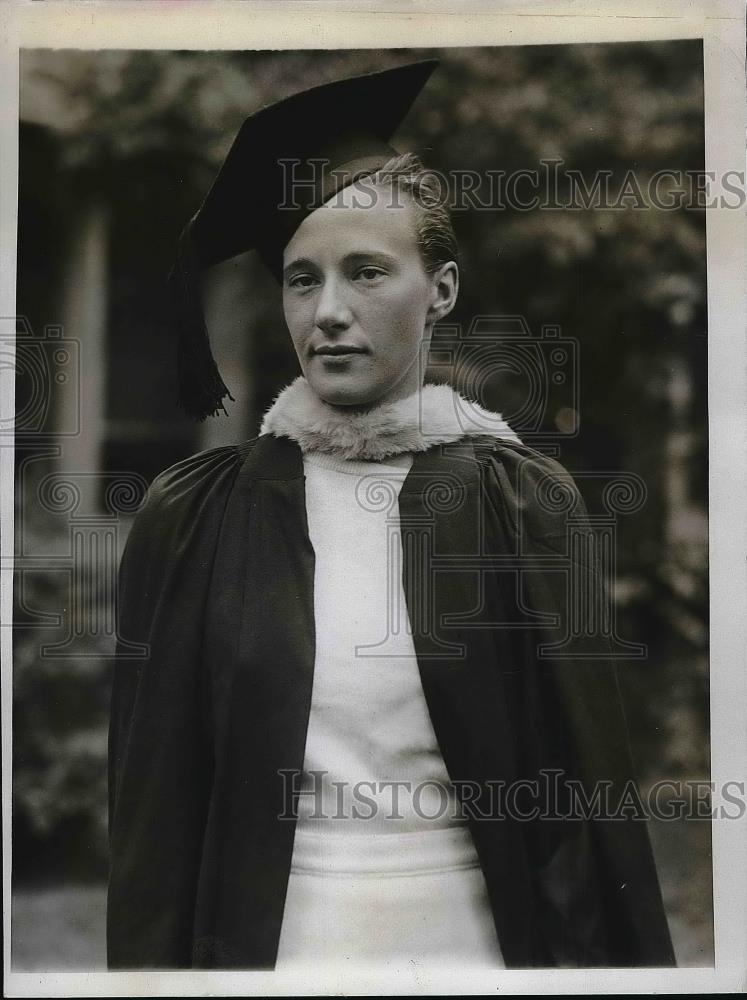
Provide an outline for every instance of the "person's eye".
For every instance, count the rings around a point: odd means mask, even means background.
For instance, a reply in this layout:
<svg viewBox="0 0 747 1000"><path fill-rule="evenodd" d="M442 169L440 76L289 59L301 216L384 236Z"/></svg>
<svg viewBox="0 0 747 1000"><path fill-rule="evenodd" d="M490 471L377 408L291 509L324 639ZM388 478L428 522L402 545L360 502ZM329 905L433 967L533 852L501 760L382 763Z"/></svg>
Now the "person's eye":
<svg viewBox="0 0 747 1000"><path fill-rule="evenodd" d="M364 265L355 272L356 279L360 279L365 283L372 283L384 277L386 273L381 267L370 265Z"/></svg>
<svg viewBox="0 0 747 1000"><path fill-rule="evenodd" d="M314 275L307 273L302 273L291 276L288 280L288 287L299 290L304 290L313 287L318 283L318 279Z"/></svg>

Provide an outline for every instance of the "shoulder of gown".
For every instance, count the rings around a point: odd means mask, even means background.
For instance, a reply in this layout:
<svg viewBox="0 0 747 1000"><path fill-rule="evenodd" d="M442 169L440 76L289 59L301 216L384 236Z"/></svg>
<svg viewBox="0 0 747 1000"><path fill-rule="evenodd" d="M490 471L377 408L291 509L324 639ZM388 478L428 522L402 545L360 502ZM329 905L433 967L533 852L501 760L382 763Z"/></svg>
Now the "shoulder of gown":
<svg viewBox="0 0 747 1000"><path fill-rule="evenodd" d="M237 445L224 446L203 451L181 460L159 473L153 480L131 526L126 548L130 550L141 543L152 545L160 540L175 545L181 533L193 530L210 510L225 503L242 462L258 439L254 438Z"/></svg>
<svg viewBox="0 0 747 1000"><path fill-rule="evenodd" d="M470 439L482 472L483 489L488 500L499 513L504 524L512 533L556 551L564 551L570 516L577 528L588 521L588 512L582 495L572 475L558 460L514 439L482 435Z"/></svg>

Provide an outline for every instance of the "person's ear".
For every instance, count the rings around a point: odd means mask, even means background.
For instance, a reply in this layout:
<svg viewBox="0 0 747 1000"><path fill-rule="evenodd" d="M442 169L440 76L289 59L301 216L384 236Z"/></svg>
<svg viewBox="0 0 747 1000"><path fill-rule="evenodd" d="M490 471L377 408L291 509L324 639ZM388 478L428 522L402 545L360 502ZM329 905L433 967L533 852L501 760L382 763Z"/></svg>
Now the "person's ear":
<svg viewBox="0 0 747 1000"><path fill-rule="evenodd" d="M442 319L452 311L458 295L459 285L459 278L458 265L453 260L444 264L435 272L431 275L432 287L432 300L427 313L427 323L432 324Z"/></svg>

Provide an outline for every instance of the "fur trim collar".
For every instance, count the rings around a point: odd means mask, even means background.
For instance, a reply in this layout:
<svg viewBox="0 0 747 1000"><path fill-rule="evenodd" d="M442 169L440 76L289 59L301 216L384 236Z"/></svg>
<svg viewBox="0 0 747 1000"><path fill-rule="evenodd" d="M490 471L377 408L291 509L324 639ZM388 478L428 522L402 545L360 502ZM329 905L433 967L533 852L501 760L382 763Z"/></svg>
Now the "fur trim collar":
<svg viewBox="0 0 747 1000"><path fill-rule="evenodd" d="M421 390L406 398L361 412L333 406L322 401L311 389L302 375L281 391L264 416L260 433L289 438L297 442L303 452L316 451L334 454L343 459L377 461L400 453L425 451L434 445L454 442L466 437L487 435L519 442L518 437L500 415L464 398L449 385L425 384Z"/></svg>

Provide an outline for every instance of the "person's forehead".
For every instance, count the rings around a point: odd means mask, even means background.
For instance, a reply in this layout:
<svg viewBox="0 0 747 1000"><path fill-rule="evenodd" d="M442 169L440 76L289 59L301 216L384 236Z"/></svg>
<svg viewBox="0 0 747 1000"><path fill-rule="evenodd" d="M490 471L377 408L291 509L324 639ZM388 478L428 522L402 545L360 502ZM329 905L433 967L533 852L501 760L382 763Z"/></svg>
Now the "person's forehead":
<svg viewBox="0 0 747 1000"><path fill-rule="evenodd" d="M286 246L284 255L286 262L295 256L310 256L315 253L346 253L380 249L384 252L417 253L417 212L411 198L401 192L392 191L389 186L381 187L354 184L345 188L305 218Z"/></svg>

